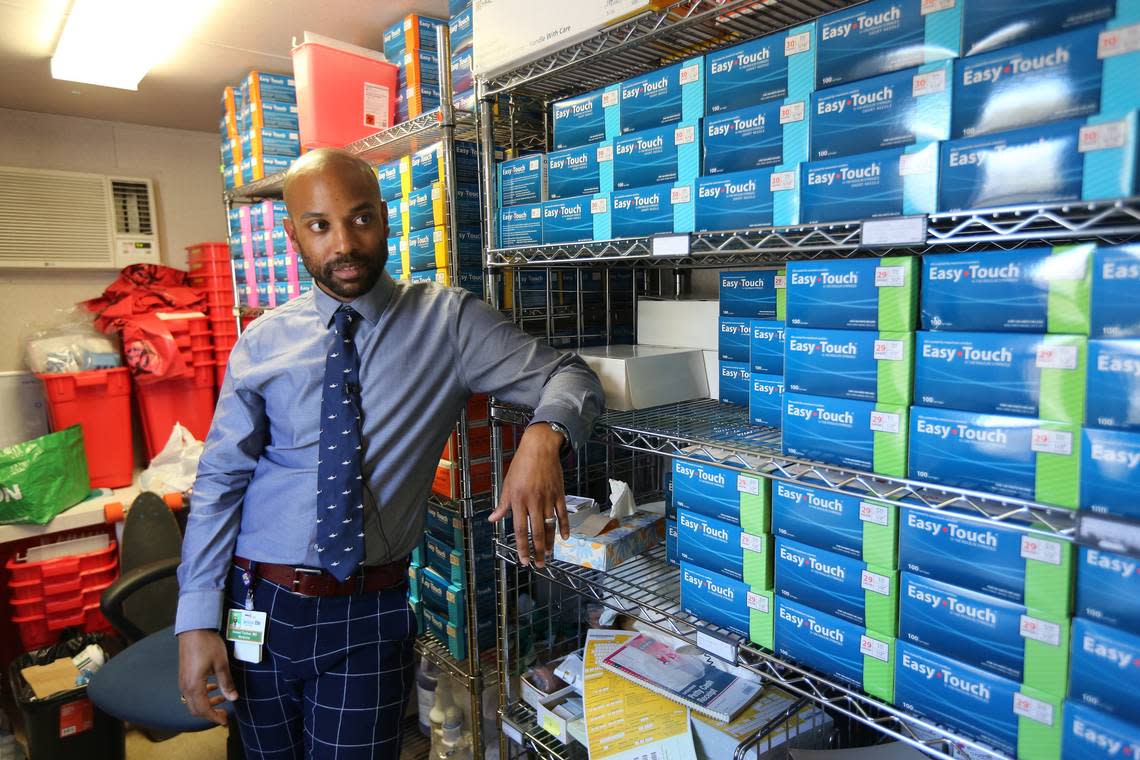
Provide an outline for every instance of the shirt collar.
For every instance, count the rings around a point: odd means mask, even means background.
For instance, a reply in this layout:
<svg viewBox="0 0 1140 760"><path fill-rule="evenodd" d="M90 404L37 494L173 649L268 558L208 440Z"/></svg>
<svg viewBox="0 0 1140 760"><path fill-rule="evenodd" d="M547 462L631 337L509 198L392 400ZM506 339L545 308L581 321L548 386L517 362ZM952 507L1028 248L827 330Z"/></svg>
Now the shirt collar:
<svg viewBox="0 0 1140 760"><path fill-rule="evenodd" d="M387 271L383 270L379 279L371 290L348 304L362 317L372 324L376 323L390 300L395 289L395 283ZM332 297L318 286L314 285L313 290L316 307L326 327L331 323L334 313L343 303Z"/></svg>

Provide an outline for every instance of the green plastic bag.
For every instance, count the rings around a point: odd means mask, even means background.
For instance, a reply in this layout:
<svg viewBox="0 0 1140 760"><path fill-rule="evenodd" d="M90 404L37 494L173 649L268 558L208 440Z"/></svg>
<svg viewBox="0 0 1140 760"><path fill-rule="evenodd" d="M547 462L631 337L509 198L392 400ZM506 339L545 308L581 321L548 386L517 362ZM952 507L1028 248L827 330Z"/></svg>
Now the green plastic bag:
<svg viewBox="0 0 1140 760"><path fill-rule="evenodd" d="M66 429L0 450L0 524L15 523L46 524L59 514L87 497L90 491L81 426L75 425Z"/></svg>

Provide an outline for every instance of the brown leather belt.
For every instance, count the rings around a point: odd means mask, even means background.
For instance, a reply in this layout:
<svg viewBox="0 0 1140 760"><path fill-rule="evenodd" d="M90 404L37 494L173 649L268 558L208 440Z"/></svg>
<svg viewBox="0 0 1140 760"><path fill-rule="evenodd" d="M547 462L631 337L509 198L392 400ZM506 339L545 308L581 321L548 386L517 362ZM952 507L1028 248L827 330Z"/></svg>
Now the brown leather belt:
<svg viewBox="0 0 1140 760"><path fill-rule="evenodd" d="M339 596L382 591L399 587L407 581L408 558L382 565L362 567L342 583L326 571L317 569L261 562L253 563L248 559L234 556L233 564L240 569L249 570L251 564L255 564L255 575L295 593L307 596Z"/></svg>

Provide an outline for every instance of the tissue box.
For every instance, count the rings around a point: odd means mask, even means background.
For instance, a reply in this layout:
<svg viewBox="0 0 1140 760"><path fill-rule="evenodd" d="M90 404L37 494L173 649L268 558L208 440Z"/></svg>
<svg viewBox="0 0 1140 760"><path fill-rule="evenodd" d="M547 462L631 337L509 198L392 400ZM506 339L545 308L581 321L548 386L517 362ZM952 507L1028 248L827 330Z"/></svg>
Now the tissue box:
<svg viewBox="0 0 1140 760"><path fill-rule="evenodd" d="M945 211L1041 202L1108 199L1130 196L1137 192L1137 111L1122 114L1102 115L982 136L953 140L940 144L938 210Z"/></svg>
<svg viewBox="0 0 1140 760"><path fill-rule="evenodd" d="M873 566L856 559L797 543L784 538L777 538L774 562L776 596L858 625L888 637L895 637L898 625L898 572L892 569Z"/></svg>
<svg viewBox="0 0 1140 760"><path fill-rule="evenodd" d="M607 408L620 411L638 409L697 398L707 397L707 387L703 356L699 350L679 349L637 345L615 345L607 347L591 347L576 352L598 376L602 384Z"/></svg>
<svg viewBox="0 0 1140 760"><path fill-rule="evenodd" d="M1020 530L995 526L985 526L947 516L906 510L899 531L899 566L908 572L1024 605L1051 617L1066 617L1071 610L1073 545L1068 542L1027 534Z"/></svg>
<svg viewBox="0 0 1140 760"><path fill-rule="evenodd" d="M774 629L775 651L778 655L801 663L852 687L889 702L894 700L894 638L866 630L860 626L778 597L775 599L776 615Z"/></svg>
<svg viewBox="0 0 1140 760"><path fill-rule="evenodd" d="M810 160L846 156L902 146L946 140L950 137L951 115L951 89L947 83L953 74L953 62L941 61L815 92L811 97L811 139Z"/></svg>
<svg viewBox="0 0 1140 760"><path fill-rule="evenodd" d="M694 231L719 231L793 225L799 223L799 196L793 187L788 188L775 181L774 176L789 173L783 171L786 167L765 168L701 177L694 182L695 202ZM791 167L791 176L795 176L796 167Z"/></svg>
<svg viewBox="0 0 1140 760"><path fill-rule="evenodd" d="M905 477L907 456L908 410L905 406L891 406L865 401L801 395L785 392L782 422L782 451L787 455L898 477Z"/></svg>
<svg viewBox="0 0 1140 760"><path fill-rule="evenodd" d="M751 325L753 321L748 318L721 316L718 323L718 354L721 361L746 363L750 361ZM725 308L722 301L722 314Z"/></svg>
<svg viewBox="0 0 1140 760"><path fill-rule="evenodd" d="M751 375L748 362L738 362L720 361L719 366L719 379L718 395L721 402L747 408L750 402L751 382Z"/></svg>
<svg viewBox="0 0 1140 760"><path fill-rule="evenodd" d="M1062 615L1049 615L991 596L903 573L898 615L899 641L910 643L1060 698L1067 693L1069 665L1069 617Z"/></svg>
<svg viewBox="0 0 1140 760"><path fill-rule="evenodd" d="M536 204L547 199L547 157L543 154L534 154L498 163L498 203L501 208L529 204Z"/></svg>
<svg viewBox="0 0 1140 760"><path fill-rule="evenodd" d="M731 270L721 272L719 288L720 313L722 317L729 317L768 320L783 320L782 312L785 305L784 270L768 269L747 271ZM735 360L747 361L747 352L738 354L743 357ZM781 372L774 372L770 374L781 374Z"/></svg>
<svg viewBox="0 0 1140 760"><path fill-rule="evenodd" d="M608 212L595 214L595 209L608 208L608 195L601 194L592 196L585 195L548 201L542 204L542 243L547 244L581 242L608 238Z"/></svg>
<svg viewBox="0 0 1140 760"><path fill-rule="evenodd" d="M947 408L993 414L1024 415L1079 424L1085 419L1085 375L1087 339L1077 335L1038 335L1018 333L967 333L919 332L916 340L914 390L917 403L934 408Z"/></svg>
<svg viewBox="0 0 1140 760"><path fill-rule="evenodd" d="M755 535L767 534L770 530L770 511L769 481L765 478L701 462L675 459L672 468L673 507L739 526L747 533Z"/></svg>
<svg viewBox="0 0 1140 760"><path fill-rule="evenodd" d="M694 224L694 205L692 201L692 185L664 183L650 186L624 190L615 190L611 196L610 226L612 237L643 237L660 233L691 232Z"/></svg>
<svg viewBox="0 0 1140 760"><path fill-rule="evenodd" d="M1140 724L1140 703L1135 699L1136 685L1140 680L1140 634L1108 627L1082 618L1073 620L1072 635L1072 659L1069 697L1134 724Z"/></svg>
<svg viewBox="0 0 1140 760"><path fill-rule="evenodd" d="M1095 512L1133 518L1140 518L1140 504L1136 496L1137 485L1140 481L1138 466L1140 462L1140 432L1131 432L1085 428L1082 435L1080 503L1081 508Z"/></svg>
<svg viewBox="0 0 1140 760"><path fill-rule="evenodd" d="M749 422L753 425L775 428L781 428L781 423L785 385L784 378L779 376L757 374L754 370L750 373L751 381L749 400Z"/></svg>
<svg viewBox="0 0 1140 760"><path fill-rule="evenodd" d="M1076 584L1076 614L1106 625L1126 630L1140 631L1140 575L1137 571L1140 561L1131 557L1088 547L1080 547Z"/></svg>
<svg viewBox="0 0 1140 760"><path fill-rule="evenodd" d="M699 567L743 582L755 589L772 589L772 540L769 534L751 534L742 530L740 526L679 508L677 517L678 549L681 562Z"/></svg>
<svg viewBox="0 0 1140 760"><path fill-rule="evenodd" d="M898 644L895 704L919 716L945 725L986 743L1003 753L1027 760L1058 760L1060 756L1061 724L1061 698L1020 685L1015 682L901 641Z"/></svg>
<svg viewBox="0 0 1140 760"><path fill-rule="evenodd" d="M539 203L510 207L500 209L499 230L501 247L525 246L542 244L543 204Z"/></svg>
<svg viewBox="0 0 1140 760"><path fill-rule="evenodd" d="M1089 334L1093 252L1097 249L1092 243L1052 248L1030 248L1010 252L988 251L983 254L955 254L927 255L923 257L921 318L926 330Z"/></svg>
<svg viewBox="0 0 1140 760"><path fill-rule="evenodd" d="M620 134L624 134L683 121L695 121L704 115L704 93L703 58L698 56L625 81L618 85Z"/></svg>
<svg viewBox="0 0 1140 760"><path fill-rule="evenodd" d="M910 477L962 488L984 491L1076 509L1079 500L1081 441L1079 427L1071 423L1027 417L1003 416L915 406L911 411L910 450Z"/></svg>
<svg viewBox="0 0 1140 760"><path fill-rule="evenodd" d="M1117 0L1049 0L1028 6L1013 0L987 0L984 4L969 3L962 9L962 56L970 56L997 48L1047 36L1075 27L1098 22L1112 17L1118 5Z"/></svg>
<svg viewBox="0 0 1140 760"><path fill-rule="evenodd" d="M1098 249L1095 255L1092 282L1093 299L1091 304L1090 335L1096 338L1120 338L1140 336L1140 305L1135 298L1136 290L1140 283L1140 245L1123 245Z"/></svg>
<svg viewBox="0 0 1140 760"><path fill-rule="evenodd" d="M816 55L816 31L814 22L728 48L714 51L705 56L705 116L774 100L805 100L814 88Z"/></svg>
<svg viewBox="0 0 1140 760"><path fill-rule="evenodd" d="M612 105L603 105L606 99L601 88L587 94L553 103L552 110L553 143L555 150L584 146L591 143L600 142L617 135L619 130L618 117L618 98L616 92L608 99L613 101Z"/></svg>
<svg viewBox="0 0 1140 760"><path fill-rule="evenodd" d="M819 88L937 61L956 58L961 51L961 5L945 3L932 6L922 0L876 0L829 14L818 20L817 82Z"/></svg>
<svg viewBox="0 0 1140 760"><path fill-rule="evenodd" d="M1136 726L1100 712L1076 701L1066 700L1064 704L1064 721L1061 757L1088 758L1092 760L1107 760L1120 757L1136 757L1140 752L1140 731Z"/></svg>
<svg viewBox="0 0 1140 760"><path fill-rule="evenodd" d="M698 122L679 122L623 135L614 139L612 167L613 188L617 190L636 188L668 182L691 183L700 173L700 131Z"/></svg>
<svg viewBox="0 0 1140 760"><path fill-rule="evenodd" d="M789 263L787 269L787 323L789 327L799 327L908 332L913 331L918 294L917 258L903 256L874 259L860 259Z"/></svg>
<svg viewBox="0 0 1140 760"><path fill-rule="evenodd" d="M787 390L792 393L871 401L889 405L906 406L910 404L914 372L914 333L897 333L845 330L816 330L789 328L786 334L785 379Z"/></svg>
<svg viewBox="0 0 1140 760"><path fill-rule="evenodd" d="M709 175L782 165L789 168L809 158L809 127L811 117L801 101L774 101L706 117L703 121L704 173Z"/></svg>
<svg viewBox="0 0 1140 760"><path fill-rule="evenodd" d="M598 146L592 144L553 152L547 155L547 188L549 200L611 192L614 188L613 183L612 144L606 143ZM600 161L599 156L605 159Z"/></svg>
<svg viewBox="0 0 1140 760"><path fill-rule="evenodd" d="M621 521L619 527L601 535L589 537L572 534L569 540L564 540L557 533L553 550L553 558L591 569L610 570L629 558L641 554L658 545L665 539L664 518L660 515L639 512Z"/></svg>
<svg viewBox="0 0 1140 760"><path fill-rule="evenodd" d="M893 148L855 155L809 162L801 165L801 183L800 202L801 222L806 224L932 213L938 207L939 143L920 143L903 148Z"/></svg>
<svg viewBox="0 0 1140 760"><path fill-rule="evenodd" d="M772 531L774 535L864 561L869 564L893 570L898 567L898 506L886 502L865 500L859 497L824 490L802 485L773 481L772 492Z"/></svg>
<svg viewBox="0 0 1140 760"><path fill-rule="evenodd" d="M784 370L785 331L783 321L753 319L751 323L750 344L750 367L753 374L783 376ZM722 294L721 304L723 309L724 298Z"/></svg>
<svg viewBox="0 0 1140 760"><path fill-rule="evenodd" d="M719 574L692 565L681 563L680 602L682 611L695 616L709 624L733 631L743 636L748 636L751 622L750 609L748 605L750 590L746 584Z"/></svg>

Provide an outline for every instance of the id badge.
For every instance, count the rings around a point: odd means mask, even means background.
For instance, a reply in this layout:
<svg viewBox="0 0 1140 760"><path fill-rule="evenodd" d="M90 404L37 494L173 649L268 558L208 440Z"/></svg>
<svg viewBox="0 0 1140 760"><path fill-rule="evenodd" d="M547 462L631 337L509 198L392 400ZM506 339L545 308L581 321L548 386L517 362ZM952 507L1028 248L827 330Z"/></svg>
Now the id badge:
<svg viewBox="0 0 1140 760"><path fill-rule="evenodd" d="M267 622L267 613L253 610L235 609L229 609L227 617L226 640L234 643L234 655L239 660L252 663L259 663L261 659L262 647L265 642Z"/></svg>

